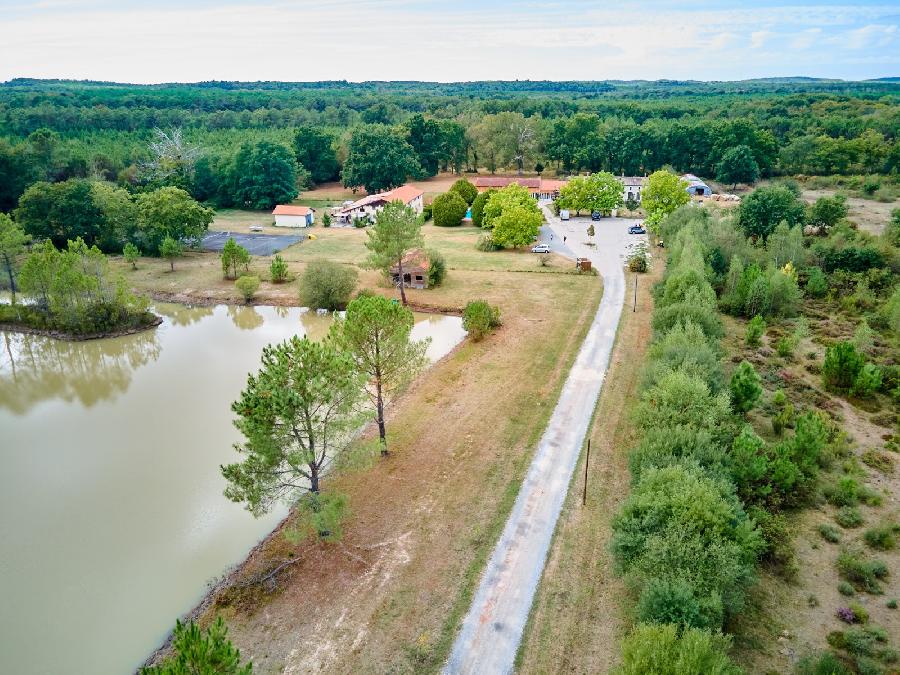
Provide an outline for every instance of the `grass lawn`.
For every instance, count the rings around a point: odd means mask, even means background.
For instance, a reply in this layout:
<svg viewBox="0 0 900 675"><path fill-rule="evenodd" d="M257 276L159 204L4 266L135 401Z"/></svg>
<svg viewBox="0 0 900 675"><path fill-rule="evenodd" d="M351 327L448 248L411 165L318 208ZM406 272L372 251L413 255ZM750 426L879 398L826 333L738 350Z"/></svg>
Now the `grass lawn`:
<svg viewBox="0 0 900 675"><path fill-rule="evenodd" d="M651 336L652 284L661 277L664 267L660 264L649 274L639 276L637 312L633 313L627 302L619 327L608 376L595 412L592 430L586 506L582 506L585 453L583 452L567 496L517 659L517 673L571 672L576 673L608 673L618 660L620 643L628 624L626 594L623 581L614 574L609 547L612 519L628 493L630 477L627 460L636 432L630 413L637 397L641 368ZM633 282L631 273L627 273L629 288Z"/></svg>

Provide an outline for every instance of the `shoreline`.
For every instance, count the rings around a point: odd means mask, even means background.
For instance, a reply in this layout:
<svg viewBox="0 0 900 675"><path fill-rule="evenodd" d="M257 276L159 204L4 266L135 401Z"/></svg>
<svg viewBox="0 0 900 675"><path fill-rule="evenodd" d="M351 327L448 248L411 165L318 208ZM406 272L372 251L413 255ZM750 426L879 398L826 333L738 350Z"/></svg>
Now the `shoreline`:
<svg viewBox="0 0 900 675"><path fill-rule="evenodd" d="M99 339L120 337L135 334L156 328L163 323L163 317L153 314L153 319L148 323L119 330L101 333L84 335L75 334L60 330L52 329L43 329L16 323L0 322L0 331L43 336L70 342L80 342Z"/></svg>

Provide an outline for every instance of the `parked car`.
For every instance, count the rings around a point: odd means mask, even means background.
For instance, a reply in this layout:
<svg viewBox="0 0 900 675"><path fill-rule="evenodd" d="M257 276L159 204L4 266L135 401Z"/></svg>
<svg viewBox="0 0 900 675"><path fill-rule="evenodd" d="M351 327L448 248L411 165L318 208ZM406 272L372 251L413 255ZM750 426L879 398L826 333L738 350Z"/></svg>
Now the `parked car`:
<svg viewBox="0 0 900 675"><path fill-rule="evenodd" d="M561 219L562 221L566 221L570 220L570 214L569 210L565 209L563 209L559 211L560 220Z"/></svg>
<svg viewBox="0 0 900 675"><path fill-rule="evenodd" d="M601 220L601 213L598 211L593 211L591 215L591 219L594 221L598 221Z"/></svg>
<svg viewBox="0 0 900 675"><path fill-rule="evenodd" d="M628 230L629 234L647 234L645 229L642 225L639 224L630 226Z"/></svg>
<svg viewBox="0 0 900 675"><path fill-rule="evenodd" d="M535 246L531 249L532 253L550 253L550 249L549 245L541 243Z"/></svg>

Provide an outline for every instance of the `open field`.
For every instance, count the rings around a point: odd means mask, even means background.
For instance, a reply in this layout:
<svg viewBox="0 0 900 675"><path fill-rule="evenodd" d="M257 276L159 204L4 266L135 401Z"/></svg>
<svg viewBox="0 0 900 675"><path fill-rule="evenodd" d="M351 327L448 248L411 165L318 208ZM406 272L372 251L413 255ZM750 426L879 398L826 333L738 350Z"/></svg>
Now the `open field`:
<svg viewBox="0 0 900 675"><path fill-rule="evenodd" d="M366 191L361 189L355 192L346 188L339 182L332 182L318 185L313 189L302 193L295 203L314 206L316 201L323 203L329 202L339 203L345 200L356 200L366 195ZM455 181L468 174L459 175L452 173L441 173L436 176L416 181L407 182L424 191L426 202L430 202L435 195L446 192Z"/></svg>
<svg viewBox="0 0 900 675"><path fill-rule="evenodd" d="M392 455L364 471L339 479L333 487L349 496L352 514L341 545L309 544L293 548L277 533L253 556L239 577L270 569L290 555L302 560L279 578L277 593L251 595L251 601L224 599L206 615L218 610L226 616L233 640L261 672L407 672L436 669L447 655L458 621L466 608L485 560L496 541L567 372L602 295L600 279L592 276L477 271L455 275L466 286L442 288L439 303L457 304L474 293L502 306L504 327L481 343L467 342L429 370L392 412L388 426Z"/></svg>
<svg viewBox="0 0 900 675"><path fill-rule="evenodd" d="M612 518L627 495L629 484L627 455L636 432L629 413L638 393L640 369L651 336L652 284L662 276L663 264L657 264L649 275L639 275L637 312L627 305L621 319L608 375L596 410L591 433L591 452L588 473L587 505L582 507L585 455L584 450L565 502L518 657L518 673L608 672L618 659L620 639L625 629L624 584L613 572L611 556L608 549ZM633 274L625 275L630 294L633 282Z"/></svg>
<svg viewBox="0 0 900 675"><path fill-rule="evenodd" d="M446 258L448 273L444 283L437 289L407 291L410 301L420 305L459 309L472 299L485 294L495 282L496 273L518 272L515 277L573 272L572 263L559 256L552 256L548 266L541 268L538 257L527 250L486 252L477 251L475 244L482 231L474 227L442 228L425 224L422 229L426 245L443 253ZM176 260L174 272L170 271L169 262L158 258L142 258L134 271L120 258L115 260L131 285L138 291L158 297L189 302L241 302L233 281L223 279L218 253L190 252L183 258ZM324 258L356 267L360 275L360 287L376 288L390 294L393 290L380 273L363 267L368 252L364 245L367 237L364 229L314 227L307 231L317 238L288 247L281 253L293 275L300 275L309 260ZM272 284L268 282L270 257L254 257L249 272L259 275L263 282L255 300L259 304L297 305L297 283ZM296 231L269 227L276 233L292 233ZM237 218L233 213L225 216Z"/></svg>

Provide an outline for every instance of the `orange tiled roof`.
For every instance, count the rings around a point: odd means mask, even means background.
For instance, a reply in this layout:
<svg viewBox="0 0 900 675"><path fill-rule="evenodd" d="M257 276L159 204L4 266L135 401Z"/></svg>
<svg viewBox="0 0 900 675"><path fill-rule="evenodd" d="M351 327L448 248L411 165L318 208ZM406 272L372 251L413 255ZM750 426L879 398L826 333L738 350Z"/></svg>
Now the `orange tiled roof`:
<svg viewBox="0 0 900 675"><path fill-rule="evenodd" d="M307 206L277 205L271 214L274 215L305 216L309 214L311 209Z"/></svg>

